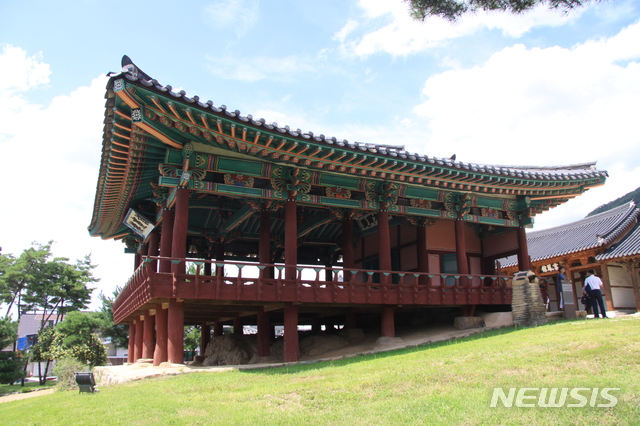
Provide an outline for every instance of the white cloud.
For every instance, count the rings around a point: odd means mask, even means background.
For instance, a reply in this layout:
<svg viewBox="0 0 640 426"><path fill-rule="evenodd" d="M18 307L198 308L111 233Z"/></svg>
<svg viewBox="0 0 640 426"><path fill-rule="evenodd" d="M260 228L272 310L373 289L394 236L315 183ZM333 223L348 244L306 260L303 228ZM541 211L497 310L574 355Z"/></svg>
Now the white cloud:
<svg viewBox="0 0 640 426"><path fill-rule="evenodd" d="M80 87L68 95L55 97L49 105L33 105L24 100L23 94L47 82L49 67L40 56L29 57L24 50L18 48L4 49L0 57L0 64L10 61L16 69L29 70L40 77L17 74L11 76L12 81L6 84L13 91L0 91L0 107L3 119L9 126L3 126L4 135L0 140L0 180L2 184L3 205L0 226L0 244L4 252L17 255L34 241L44 243L54 239L53 251L55 256L68 257L73 260L82 258L92 252L93 263L101 265L95 270L95 276L101 278L100 288L109 293L116 285L123 285L133 269L133 260L124 255L122 243L105 242L89 236L87 228L91 220L101 151L102 122L104 115L104 98L105 76L94 79L89 86Z"/></svg>
<svg viewBox="0 0 640 426"><path fill-rule="evenodd" d="M290 56L280 58L264 56L256 56L248 58L239 58L228 56L220 57L207 55L206 59L208 63L209 70L215 75L226 80L235 80L253 82L266 79L279 80L286 80L295 74L302 73L317 72L317 64L315 67L313 58L305 57Z"/></svg>
<svg viewBox="0 0 640 426"><path fill-rule="evenodd" d="M244 35L258 22L259 1L255 0L219 0L207 5L204 9L204 13L205 21L217 31L226 30L233 30L239 38Z"/></svg>
<svg viewBox="0 0 640 426"><path fill-rule="evenodd" d="M490 13L480 12L464 16L455 24L440 18L429 18L423 22L415 21L408 12L408 2L401 0L361 0L359 4L363 11L361 22L350 19L347 23L334 37L340 44L340 49L345 56L354 56L365 57L381 52L396 56L406 56L440 45L448 40L469 35L486 28L502 30L503 35L518 38L533 28L541 26L559 26L575 18L581 11L563 14L549 10L542 6L522 15L516 15L500 12ZM362 28L361 33L356 32L356 28Z"/></svg>
<svg viewBox="0 0 640 426"><path fill-rule="evenodd" d="M593 190L578 199L591 203L591 208L579 212L582 216L597 206L620 196L638 186L638 165L640 161L640 135L637 130L637 114L640 109L640 47L637 42L640 38L640 22L623 29L617 36L606 39L588 41L571 49L556 47L544 49L528 49L520 44L507 48L493 55L485 64L467 69L453 70L429 77L422 91L427 100L415 108L416 115L426 121L430 137L425 149L426 154L444 157L456 153L458 160L477 163L531 165L565 165L598 160L598 169L609 169L610 175L605 191ZM581 203L569 202L574 210Z"/></svg>

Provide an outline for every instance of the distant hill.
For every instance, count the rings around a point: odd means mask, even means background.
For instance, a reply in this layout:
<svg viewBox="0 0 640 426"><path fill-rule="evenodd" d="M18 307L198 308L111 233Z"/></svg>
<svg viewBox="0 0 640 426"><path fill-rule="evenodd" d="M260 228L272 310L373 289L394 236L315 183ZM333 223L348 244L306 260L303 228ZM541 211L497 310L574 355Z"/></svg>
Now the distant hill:
<svg viewBox="0 0 640 426"><path fill-rule="evenodd" d="M588 214L587 217L603 212L627 203L631 201L634 201L636 205L640 205L640 187L635 190L615 200L605 204L597 208Z"/></svg>

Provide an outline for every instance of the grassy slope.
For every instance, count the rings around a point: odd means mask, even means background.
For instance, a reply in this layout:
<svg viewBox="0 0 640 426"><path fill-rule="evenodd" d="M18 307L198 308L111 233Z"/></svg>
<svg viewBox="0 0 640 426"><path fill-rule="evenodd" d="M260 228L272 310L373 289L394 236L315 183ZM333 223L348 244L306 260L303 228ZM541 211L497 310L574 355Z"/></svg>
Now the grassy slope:
<svg viewBox="0 0 640 426"><path fill-rule="evenodd" d="M552 424L640 424L640 333L640 318L561 322L530 329L502 329L455 341L341 361L262 370L193 374L135 382L101 389L100 393L91 395L74 392L60 392L53 395L0 404L0 424L164 424L462 424L466 425L511 424L545 425ZM612 393L620 400L614 408L489 408L493 387L614 387L622 390Z"/></svg>

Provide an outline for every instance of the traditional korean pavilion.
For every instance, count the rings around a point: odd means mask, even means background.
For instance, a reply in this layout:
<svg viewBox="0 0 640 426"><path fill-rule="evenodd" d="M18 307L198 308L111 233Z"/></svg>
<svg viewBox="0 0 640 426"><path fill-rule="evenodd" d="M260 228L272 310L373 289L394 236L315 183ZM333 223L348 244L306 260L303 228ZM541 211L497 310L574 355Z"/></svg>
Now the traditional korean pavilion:
<svg viewBox="0 0 640 426"><path fill-rule="evenodd" d="M394 337L396 319L447 308L471 317L477 309L509 309L511 301L510 278L496 273L495 260L516 254L519 270L530 270L525 227L532 226L534 216L604 183L608 175L591 164L556 167L512 167L468 163L405 152L404 147L352 142L265 121L166 87L143 72L125 55L121 74L111 75L107 85L102 155L90 235L123 241L136 258L134 273L114 305L114 321L130 325L129 361L153 357L155 365L165 361L183 363L183 325L202 325L204 349L211 335L221 335L223 324L233 324L236 331L249 324L258 326L258 356L269 356L269 342L275 325L284 325L284 361L299 360L298 325L330 324L346 328L378 328L382 336Z"/></svg>

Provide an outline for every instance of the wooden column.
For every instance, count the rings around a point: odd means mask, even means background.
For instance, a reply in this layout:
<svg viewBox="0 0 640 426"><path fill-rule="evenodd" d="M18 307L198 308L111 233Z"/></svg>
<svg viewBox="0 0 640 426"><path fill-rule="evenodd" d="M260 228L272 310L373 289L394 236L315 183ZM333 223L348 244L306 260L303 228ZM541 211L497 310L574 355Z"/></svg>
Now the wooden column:
<svg viewBox="0 0 640 426"><path fill-rule="evenodd" d="M259 249L259 263L266 264L271 264L271 214L269 210L263 209L260 213ZM268 267L263 270L263 278L273 278L273 267Z"/></svg>
<svg viewBox="0 0 640 426"><path fill-rule="evenodd" d="M155 316L150 315L150 309L145 312L144 328L143 345L142 358L146 359L150 359L154 357L155 341L155 337L154 333L155 329Z"/></svg>
<svg viewBox="0 0 640 426"><path fill-rule="evenodd" d="M167 345L168 343L168 310L163 308L163 303L157 303L156 306L155 324L156 328L156 343L154 353L154 360L153 364L157 366L162 363L168 361Z"/></svg>
<svg viewBox="0 0 640 426"><path fill-rule="evenodd" d="M158 229L154 229L149 236L148 243L148 256L158 256L159 246L159 234ZM157 272L157 260L152 260L147 264L147 268L149 272Z"/></svg>
<svg viewBox="0 0 640 426"><path fill-rule="evenodd" d="M134 362L142 358L143 349L144 327L144 320L138 314L136 321L136 336L134 352Z"/></svg>
<svg viewBox="0 0 640 426"><path fill-rule="evenodd" d="M172 249L172 243L175 213L173 209L163 209L162 216L163 220L160 238L160 257L171 257ZM164 260L160 262L160 272L171 272L171 262L168 260Z"/></svg>
<svg viewBox="0 0 640 426"><path fill-rule="evenodd" d="M416 245L418 266L418 272L424 273L429 272L428 261L427 243L426 232L426 226L424 223L420 223L417 227L417 241ZM419 277L419 284L424 285L428 285L428 276L424 275Z"/></svg>
<svg viewBox="0 0 640 426"><path fill-rule="evenodd" d="M298 324L298 305L287 302L284 309L284 362L295 362L299 361L300 355L299 349L298 332L297 328Z"/></svg>
<svg viewBox="0 0 640 426"><path fill-rule="evenodd" d="M469 267L467 257L466 249L465 228L465 224L463 220L457 219L455 222L456 255L458 272L459 274L464 275L469 273Z"/></svg>
<svg viewBox="0 0 640 426"><path fill-rule="evenodd" d="M212 274L212 263L208 262L205 262L204 267L204 275L207 276L211 276ZM212 256L211 251L207 250L204 257L205 261L210 261L212 260Z"/></svg>
<svg viewBox="0 0 640 426"><path fill-rule="evenodd" d="M167 324L168 328L168 341L167 345L168 361L171 363L184 364L184 303L171 298L169 303Z"/></svg>
<svg viewBox="0 0 640 426"><path fill-rule="evenodd" d="M222 239L216 243L216 261L222 262L225 260L224 251L224 243ZM224 266L221 266L216 268L216 275L222 277L224 277Z"/></svg>
<svg viewBox="0 0 640 426"><path fill-rule="evenodd" d="M211 335L211 326L204 322L201 325L201 330L200 351L200 355L205 357L206 349L210 341Z"/></svg>
<svg viewBox="0 0 640 426"><path fill-rule="evenodd" d="M381 333L382 337L391 337L391 338L395 337L394 311L393 306L383 305L381 311Z"/></svg>
<svg viewBox="0 0 640 426"><path fill-rule="evenodd" d="M134 360L135 354L135 332L136 330L135 321L133 321L128 323L129 327L128 349L127 358L127 362L129 363L133 363L136 361Z"/></svg>
<svg viewBox="0 0 640 426"><path fill-rule="evenodd" d="M637 269L638 268L634 267L631 272L631 278L634 295L636 305L636 309L639 313L640 311L640 289L637 276Z"/></svg>
<svg viewBox="0 0 640 426"><path fill-rule="evenodd" d="M297 204L293 196L290 194L288 199L286 200L284 209L285 211L285 241L284 245L285 269L285 279L290 280L295 280L297 273L296 269L297 263Z"/></svg>
<svg viewBox="0 0 640 426"><path fill-rule="evenodd" d="M188 225L189 203L189 192L188 188L177 188L175 207L175 217L174 222L171 255L174 258L185 258L187 255L187 235ZM186 269L185 262L181 262L178 264L172 264L172 273L177 274L184 274Z"/></svg>
<svg viewBox="0 0 640 426"><path fill-rule="evenodd" d="M603 294L606 298L607 310L612 312L614 309L611 290L607 264L601 264L601 273L603 285ZM629 272L633 275L633 271Z"/></svg>
<svg viewBox="0 0 640 426"><path fill-rule="evenodd" d="M524 271L531 270L531 267L529 255L526 234L524 227L518 227L517 230L518 234L517 235L518 244L519 248L517 256L518 262L518 266L520 271Z"/></svg>
<svg viewBox="0 0 640 426"><path fill-rule="evenodd" d="M378 223L378 230L379 254L378 252L379 260L379 266L380 270L387 271L392 270L391 251L390 232L388 218L388 212L385 210L380 210L377 215ZM389 275L380 274L380 284L386 284L389 282Z"/></svg>
<svg viewBox="0 0 640 426"><path fill-rule="evenodd" d="M260 308L257 314L257 353L258 357L266 357L270 356L270 336L271 334L269 320L269 313L264 311L264 307L260 307Z"/></svg>
<svg viewBox="0 0 640 426"><path fill-rule="evenodd" d="M347 218L342 220L342 243L343 265L343 269L350 269L354 267L355 262L355 258L353 242L353 237L354 223L353 219ZM347 275L345 272L344 276L344 280L348 281Z"/></svg>
<svg viewBox="0 0 640 426"><path fill-rule="evenodd" d="M216 319L215 321L214 319L214 334L213 332L214 337L218 337L223 335L223 323L220 321Z"/></svg>
<svg viewBox="0 0 640 426"><path fill-rule="evenodd" d="M242 335L244 334L243 330L243 326L241 318L236 314L233 321L233 334L236 335Z"/></svg>
<svg viewBox="0 0 640 426"><path fill-rule="evenodd" d="M347 308L346 312L345 313L345 329L356 329L357 327L357 319L356 312L352 309L354 308Z"/></svg>

